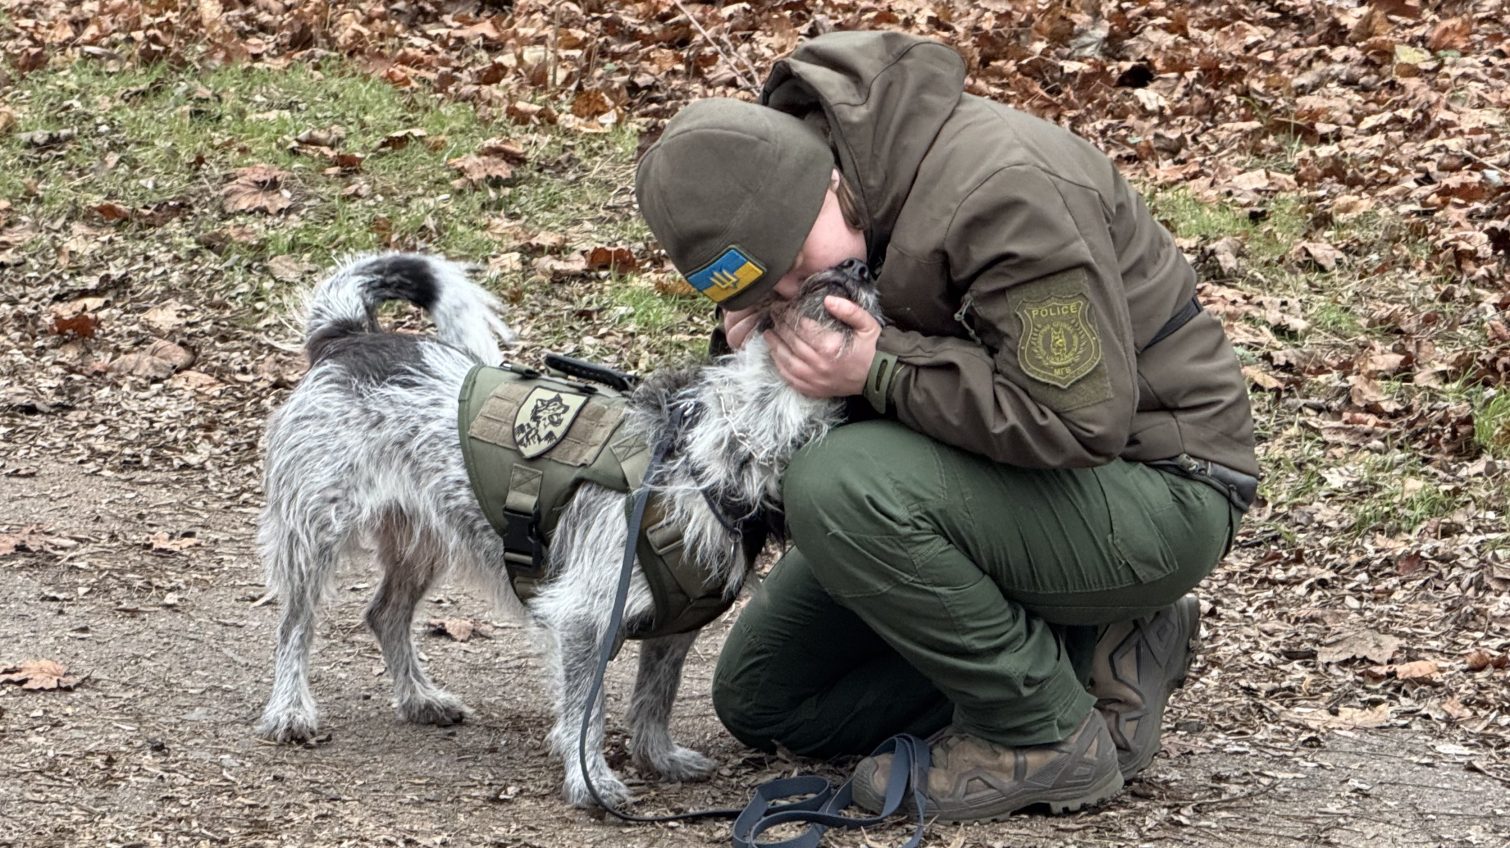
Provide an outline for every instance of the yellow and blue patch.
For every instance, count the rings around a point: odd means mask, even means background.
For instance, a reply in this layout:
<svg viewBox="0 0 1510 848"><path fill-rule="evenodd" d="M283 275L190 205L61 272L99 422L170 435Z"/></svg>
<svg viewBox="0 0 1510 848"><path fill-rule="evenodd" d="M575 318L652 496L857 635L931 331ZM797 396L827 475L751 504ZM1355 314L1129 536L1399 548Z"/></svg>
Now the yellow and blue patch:
<svg viewBox="0 0 1510 848"><path fill-rule="evenodd" d="M747 288L761 278L766 269L754 259L737 247L731 245L715 259L701 268L687 275L688 282L700 292L715 302L722 302Z"/></svg>

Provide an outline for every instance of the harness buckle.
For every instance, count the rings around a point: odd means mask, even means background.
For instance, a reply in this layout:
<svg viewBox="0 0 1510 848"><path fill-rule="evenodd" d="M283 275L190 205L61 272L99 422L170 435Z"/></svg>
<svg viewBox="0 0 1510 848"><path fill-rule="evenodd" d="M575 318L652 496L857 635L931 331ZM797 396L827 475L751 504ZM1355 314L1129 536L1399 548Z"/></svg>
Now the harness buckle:
<svg viewBox="0 0 1510 848"><path fill-rule="evenodd" d="M503 537L506 567L512 576L536 579L544 576L546 565L545 545L539 530L538 514L518 512L504 508L503 513L505 518L507 530Z"/></svg>

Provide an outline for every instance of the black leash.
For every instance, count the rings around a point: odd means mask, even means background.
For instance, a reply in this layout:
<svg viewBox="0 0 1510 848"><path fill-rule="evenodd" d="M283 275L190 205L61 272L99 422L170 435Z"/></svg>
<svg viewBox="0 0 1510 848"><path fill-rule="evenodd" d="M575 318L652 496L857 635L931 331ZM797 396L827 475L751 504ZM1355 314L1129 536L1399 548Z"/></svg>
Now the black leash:
<svg viewBox="0 0 1510 848"><path fill-rule="evenodd" d="M903 734L887 739L870 756L892 753L893 757L881 811L874 816L852 817L841 814L852 804L853 777L837 789L824 778L809 775L773 780L758 787L750 803L734 822L732 843L736 848L816 848L828 827L857 828L880 824L901 809L909 790L916 815L914 833L902 848L918 848L925 834L926 824L923 792L930 763L929 743L913 735ZM756 842L761 833L778 825L804 822L809 825L800 835L777 842ZM808 794L812 796L799 801L776 805L778 799Z"/></svg>
<svg viewBox="0 0 1510 848"><path fill-rule="evenodd" d="M613 654L618 632L622 626L633 567L636 561L639 530L642 526L653 479L671 445L671 439L663 439L654 449L639 489L635 494L632 510L628 520L628 531L624 555L609 623L600 643L598 661L592 685L589 691L579 734L579 764L585 784L594 801L607 813L627 822L649 823L737 817L741 811L737 809L712 809L662 816L640 816L622 812L605 802L593 784L586 754L588 732L601 693L607 666ZM671 418L669 432L678 432L683 415L682 406L676 404L670 408Z"/></svg>
<svg viewBox="0 0 1510 848"><path fill-rule="evenodd" d="M869 827L880 823L900 809L909 788L917 818L913 836L902 848L918 848L925 832L923 789L930 761L928 743L914 736L901 734L886 741L872 754L893 753L882 812L872 817L847 817L841 813L852 804L852 779L837 788L819 776L801 776L770 781L758 787L747 808L719 808L656 816L642 816L621 812L603 800L593 783L586 756L586 741L624 615L632 573L637 555L637 539L642 526L654 476L670 448L670 438L655 446L640 488L634 495L621 571L615 593L609 624L600 642L598 661L579 730L578 757L583 779L593 800L607 813L625 822L655 823L723 818L734 818L733 841L734 848L815 848L828 827ZM780 824L803 823L810 825L798 836L778 842L756 843L759 834ZM679 432L684 410L680 405L672 406L669 432ZM799 795L811 796L795 802L778 803L781 799Z"/></svg>

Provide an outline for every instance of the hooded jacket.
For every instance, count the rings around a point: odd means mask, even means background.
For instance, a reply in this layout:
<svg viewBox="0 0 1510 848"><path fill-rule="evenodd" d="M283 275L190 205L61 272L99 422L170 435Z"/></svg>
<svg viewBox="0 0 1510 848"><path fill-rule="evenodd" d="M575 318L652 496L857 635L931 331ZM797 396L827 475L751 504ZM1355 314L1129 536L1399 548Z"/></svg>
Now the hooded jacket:
<svg viewBox="0 0 1510 848"><path fill-rule="evenodd" d="M812 39L775 65L760 102L816 123L827 132L841 171L857 191L882 308L889 322L881 334L868 397L880 411L933 438L1005 463L1028 467L1084 467L1116 460L1155 461L1187 454L1257 476L1251 412L1239 364L1218 320L1202 311L1150 347L1155 335L1194 297L1195 273L1175 244L1104 154L1068 131L1004 105L963 93L965 67L960 55L942 44L899 33L843 32Z"/></svg>

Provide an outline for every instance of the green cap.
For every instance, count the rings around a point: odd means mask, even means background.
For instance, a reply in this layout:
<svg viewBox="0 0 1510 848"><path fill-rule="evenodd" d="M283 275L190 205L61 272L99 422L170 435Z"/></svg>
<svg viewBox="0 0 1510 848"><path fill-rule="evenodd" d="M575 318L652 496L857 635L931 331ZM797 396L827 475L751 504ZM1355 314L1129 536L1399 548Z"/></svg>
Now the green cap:
<svg viewBox="0 0 1510 848"><path fill-rule="evenodd" d="M755 305L791 268L820 211L834 165L833 156L823 136L796 117L772 108L730 99L713 98L693 102L671 120L663 134L643 155L636 173L636 193L641 213L679 271L704 295L732 310Z"/></svg>

